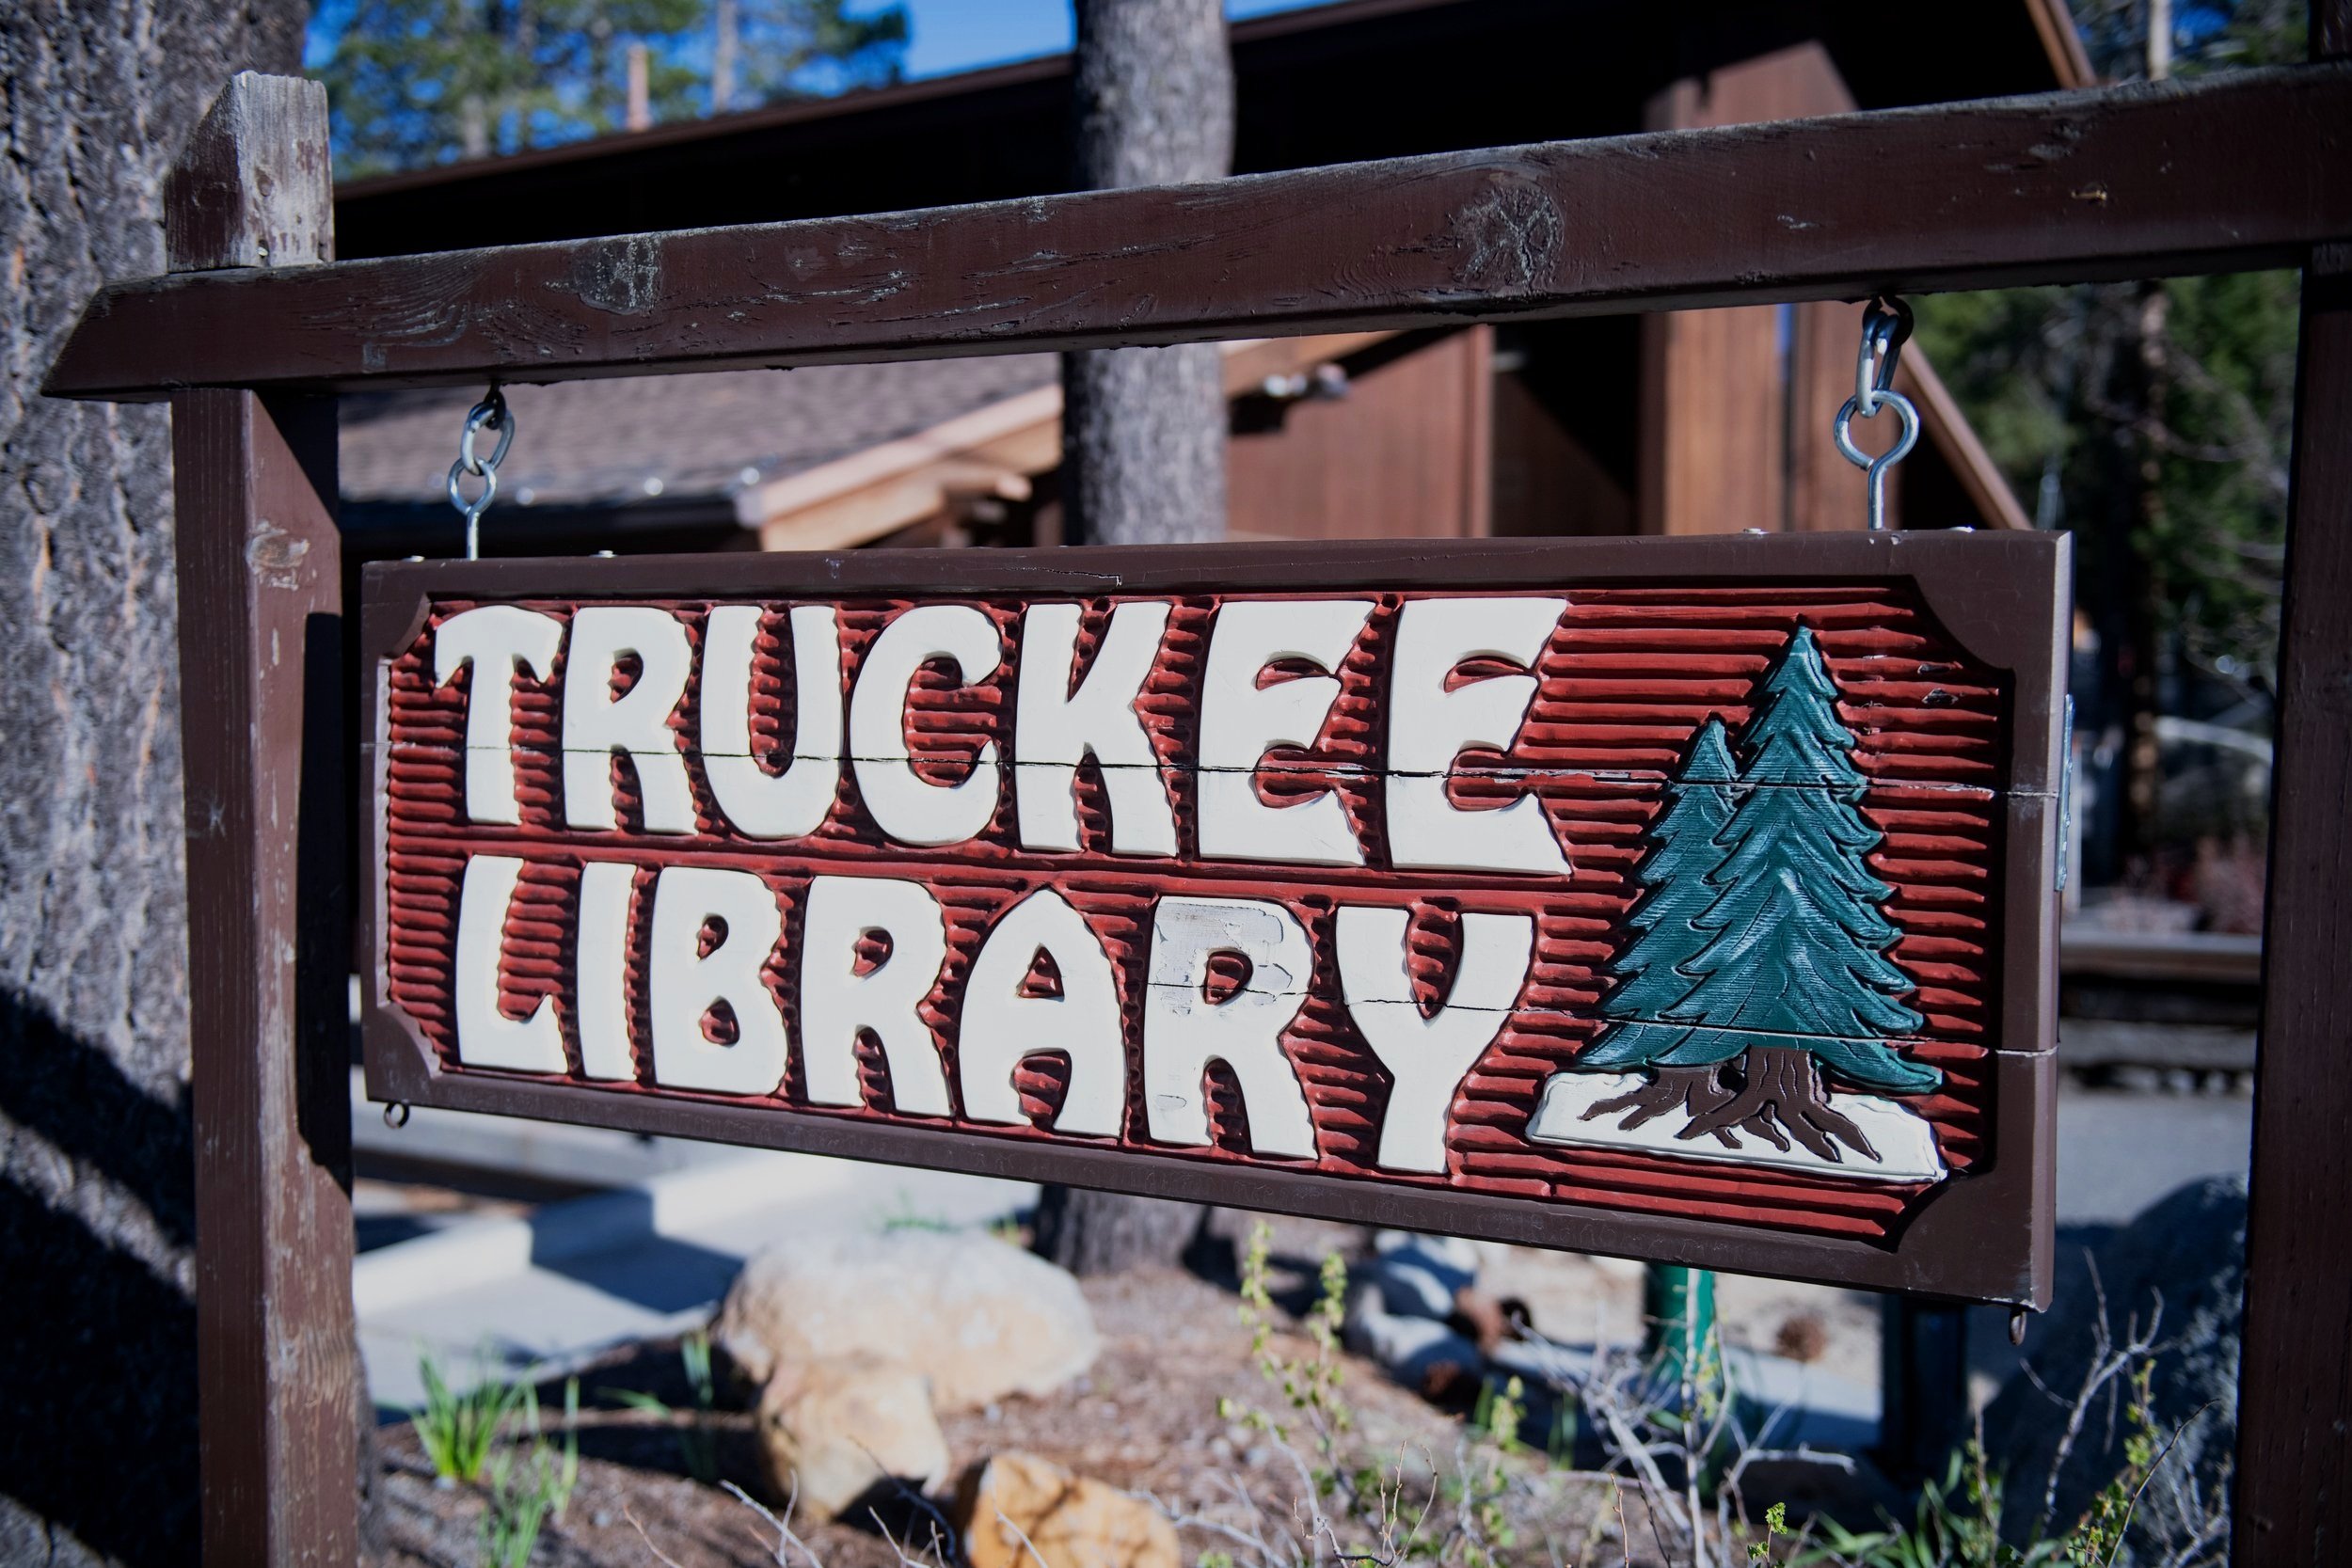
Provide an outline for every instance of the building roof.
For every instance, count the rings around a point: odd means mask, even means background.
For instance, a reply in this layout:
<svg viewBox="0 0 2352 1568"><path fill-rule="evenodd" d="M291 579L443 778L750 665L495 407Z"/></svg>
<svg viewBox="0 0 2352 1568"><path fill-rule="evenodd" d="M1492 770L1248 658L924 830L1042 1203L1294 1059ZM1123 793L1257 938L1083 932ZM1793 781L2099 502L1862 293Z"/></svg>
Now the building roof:
<svg viewBox="0 0 2352 1568"><path fill-rule="evenodd" d="M1057 358L1047 354L982 358L769 370L511 387L505 393L516 419L516 437L501 477L501 505L593 507L638 503L659 497L718 497L808 470L882 442L912 436L974 410L1057 382ZM440 500L466 412L479 393L437 390L372 394L342 399L342 491L347 504L407 506Z"/></svg>

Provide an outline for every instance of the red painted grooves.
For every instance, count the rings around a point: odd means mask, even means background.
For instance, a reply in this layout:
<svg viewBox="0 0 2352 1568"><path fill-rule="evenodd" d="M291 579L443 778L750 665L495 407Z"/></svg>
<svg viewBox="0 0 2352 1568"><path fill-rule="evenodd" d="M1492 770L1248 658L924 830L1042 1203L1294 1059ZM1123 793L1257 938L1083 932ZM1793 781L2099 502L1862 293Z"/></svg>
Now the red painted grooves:
<svg viewBox="0 0 2352 1568"><path fill-rule="evenodd" d="M1054 884L1089 918L1119 970L1126 997L1131 1122L1140 1129L1138 989L1152 901L1166 892L1280 899L1308 926L1318 954L1312 994L1282 1040L1308 1095L1326 1173L1534 1196L1628 1211L1679 1212L1826 1234L1883 1237L1925 1190L1527 1143L1523 1132L1541 1084L1597 1034L1648 826L1697 725L1713 714L1739 733L1760 678L1798 624L1814 628L1856 737L1865 816L1886 835L1870 865L1895 891L1884 911L1905 934L1892 956L1919 984L1912 1004L1927 1018L1912 1053L1946 1070L1945 1088L1912 1103L1934 1123L1947 1163L1963 1172L1982 1154L2000 960L1997 922L2008 683L1955 647L1906 588L1843 585L1810 589L1721 586L1565 591L1571 605L1540 662L1538 693L1510 753L1466 753L1448 787L1466 807L1535 795L1573 865L1566 879L1388 871L1382 846L1383 687L1401 594L1373 595L1380 606L1341 673L1343 692L1315 747L1260 772L1261 794L1277 800L1335 791L1366 851L1366 869L1278 866L1195 861L1195 783L1187 768L1196 689L1216 600L1178 600L1157 670L1138 705L1161 763L1187 858L1177 863L1109 856L1103 786L1081 769L1082 855L1031 855L1014 844L1009 785L988 831L968 845L924 850L884 844L844 771L831 816L811 838L784 846L743 839L722 817L694 752L699 695L691 685L672 719L695 790L699 833L684 838L643 834L631 766L612 764L623 831L578 833L563 826L557 684L516 679L512 693L521 825L480 828L464 820L462 747L469 675L433 689L429 633L387 670L388 918L390 994L454 1070L450 1018L456 890L467 854L519 854L529 863L504 938L502 990L516 1017L554 994L572 1056L573 902L583 858L641 862L627 990L644 1078L647 911L654 864L723 864L758 871L786 907L786 938L767 974L797 1040L792 959L807 878L822 874L907 877L929 886L947 911L950 956L926 1013L954 1085L953 1007L979 942L995 917L1032 888ZM1388 1082L1337 1000L1330 912L1343 902L1411 909L1411 970L1426 1003L1443 998L1462 911L1525 911L1536 919L1537 951L1516 1011L1456 1097L1445 1178L1398 1178L1370 1165ZM917 676L905 729L918 771L938 783L961 779L984 740L1009 756L1016 601L974 600L1003 628L1005 665L991 681L958 689L938 665ZM794 726L783 603L771 605L754 667L753 743L783 762ZM1214 1160L1250 1162L1234 1086L1212 1074ZM1019 1079L1026 1106L1043 1121L1058 1104L1065 1070L1056 1058L1031 1058ZM907 600L843 604L851 665ZM866 1053L867 1108L822 1114L896 1120L877 1053ZM1114 599L1089 600L1079 657L1089 658ZM670 605L698 641L706 604ZM1053 1134L958 1124L1011 1139ZM799 1103L797 1057L783 1098ZM563 619L566 605L518 601Z"/></svg>

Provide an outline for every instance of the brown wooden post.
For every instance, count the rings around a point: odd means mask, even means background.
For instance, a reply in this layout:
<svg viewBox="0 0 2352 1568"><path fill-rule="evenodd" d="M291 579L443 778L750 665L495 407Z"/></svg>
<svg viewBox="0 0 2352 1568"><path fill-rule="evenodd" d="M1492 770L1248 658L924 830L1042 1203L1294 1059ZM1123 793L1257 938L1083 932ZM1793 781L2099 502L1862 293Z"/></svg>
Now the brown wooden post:
<svg viewBox="0 0 2352 1568"><path fill-rule="evenodd" d="M2233 1560L2243 1566L2344 1561L2352 1552L2352 1002L2341 971L2352 945L2352 245L2321 245L2305 271L2284 605L2261 1031L2255 1099ZM2352 55L2352 0L2321 0L2312 8L2312 54L2320 59Z"/></svg>
<svg viewBox="0 0 2352 1568"><path fill-rule="evenodd" d="M340 546L336 524L336 417L333 398L193 389L172 399L190 917L202 1544L208 1564L352 1563L356 1558L356 1344L350 1291L352 1242L345 982L349 950L344 807ZM326 94L316 83L245 73L220 96L175 168L166 195L170 263L175 272L311 264L332 254Z"/></svg>

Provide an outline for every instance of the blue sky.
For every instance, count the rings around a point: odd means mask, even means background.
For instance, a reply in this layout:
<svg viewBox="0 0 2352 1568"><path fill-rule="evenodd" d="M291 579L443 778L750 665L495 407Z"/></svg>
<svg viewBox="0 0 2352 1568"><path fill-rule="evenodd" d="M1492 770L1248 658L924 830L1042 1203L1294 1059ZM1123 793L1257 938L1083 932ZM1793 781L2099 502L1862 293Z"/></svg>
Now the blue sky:
<svg viewBox="0 0 2352 1568"><path fill-rule="evenodd" d="M912 21L912 38L907 62L909 76L930 76L1068 50L1073 42L1071 0L904 0ZM1319 0L1228 0L1227 15L1239 18L1300 8Z"/></svg>
<svg viewBox="0 0 2352 1568"><path fill-rule="evenodd" d="M910 13L912 37L906 62L909 77L931 76L1066 51L1072 46L1072 0L901 0ZM333 38L350 13L349 0L320 0L309 39L309 65L315 70L331 50ZM1305 8L1327 0L1227 0L1227 15L1241 18ZM880 8L882 0L851 6L853 12Z"/></svg>

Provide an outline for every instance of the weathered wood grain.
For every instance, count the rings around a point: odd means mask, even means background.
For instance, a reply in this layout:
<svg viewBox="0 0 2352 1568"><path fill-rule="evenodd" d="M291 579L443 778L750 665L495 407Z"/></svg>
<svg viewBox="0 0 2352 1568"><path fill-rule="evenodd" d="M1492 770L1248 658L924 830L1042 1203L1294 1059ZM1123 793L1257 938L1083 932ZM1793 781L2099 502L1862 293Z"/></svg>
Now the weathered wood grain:
<svg viewBox="0 0 2352 1568"><path fill-rule="evenodd" d="M344 858L340 543L335 522L336 415L332 400L203 389L172 400L191 940L190 989L198 1246L199 1424L204 1561L224 1564L351 1563L357 1556L357 1346L348 1277L353 1245L344 980L350 918ZM171 208L175 265L258 266L257 236L278 237L271 266L300 264L285 235L325 236L331 219L324 95L282 79L242 74L222 96L175 172Z"/></svg>
<svg viewBox="0 0 2352 1568"><path fill-rule="evenodd" d="M930 357L1718 305L2181 273L2296 261L2310 244L2352 237L2352 67L2324 66L1820 119L1428 156L1179 186L1081 194L948 209L401 258L276 274L122 282L101 293L52 372L47 389L62 396L135 398L191 385L329 388L558 379L741 365Z"/></svg>
<svg viewBox="0 0 2352 1568"><path fill-rule="evenodd" d="M2352 1078L2344 1069L2352 1041L2352 1007L2341 977L2352 933L2344 890L2352 866L2352 637L2342 608L2352 594L2352 245L2317 248L2304 273L2279 670L2280 673L2257 1054L2231 1558L2241 1568L2338 1560L2352 1544L2352 1155L2344 1133L2352 1121ZM2314 0L2309 23L2312 59L2341 63L2352 55L2352 0Z"/></svg>
<svg viewBox="0 0 2352 1568"><path fill-rule="evenodd" d="M174 273L304 265L334 260L332 207L315 209L310 196L331 182L328 148L314 137L326 116L326 87L315 81L247 71L236 75L210 110L166 183L167 241Z"/></svg>
<svg viewBox="0 0 2352 1568"><path fill-rule="evenodd" d="M2284 620L2281 639L2280 711L2254 1115L2246 1313L2241 1367L2233 1561L2248 1565L2343 1561L2352 1542L2352 1149L2344 1132L2352 1123L2352 1000L2343 981L2345 955L2352 952L2352 908L2343 893L2352 875L2352 641L2343 607L2352 598L2352 257L2340 248L2306 272Z"/></svg>

